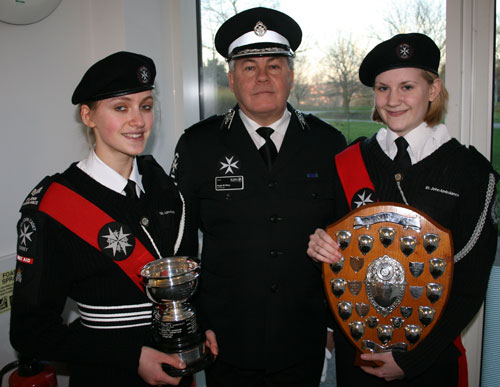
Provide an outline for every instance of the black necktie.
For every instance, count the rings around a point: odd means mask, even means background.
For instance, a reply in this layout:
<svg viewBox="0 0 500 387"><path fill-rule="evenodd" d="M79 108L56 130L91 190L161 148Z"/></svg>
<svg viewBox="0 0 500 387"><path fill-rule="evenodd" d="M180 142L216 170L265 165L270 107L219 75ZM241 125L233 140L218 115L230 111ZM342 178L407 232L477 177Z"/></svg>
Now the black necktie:
<svg viewBox="0 0 500 387"><path fill-rule="evenodd" d="M275 145L270 137L274 130L268 127L260 127L257 131L258 134L266 140L265 144L258 149L269 170L271 169L277 154L278 153Z"/></svg>
<svg viewBox="0 0 500 387"><path fill-rule="evenodd" d="M127 184L124 189L125 192L127 197L134 199L138 199L135 182L131 180L128 180Z"/></svg>
<svg viewBox="0 0 500 387"><path fill-rule="evenodd" d="M398 150L394 160L399 167L403 168L403 169L408 167L411 166L411 160L407 149L408 147L408 143L404 137L400 136L395 141Z"/></svg>

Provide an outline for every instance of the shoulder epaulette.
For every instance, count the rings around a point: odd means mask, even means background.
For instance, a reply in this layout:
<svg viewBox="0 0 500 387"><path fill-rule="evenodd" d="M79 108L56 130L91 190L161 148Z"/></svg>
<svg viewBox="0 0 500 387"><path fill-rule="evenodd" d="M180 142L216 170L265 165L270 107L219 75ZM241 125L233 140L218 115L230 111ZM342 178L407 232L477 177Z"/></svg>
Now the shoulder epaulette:
<svg viewBox="0 0 500 387"><path fill-rule="evenodd" d="M494 173L496 179L498 180L499 175L497 171L494 170L493 166L489 160L480 152L473 146L471 144L468 148L473 161L479 168L485 168L483 169L488 170L493 173Z"/></svg>
<svg viewBox="0 0 500 387"><path fill-rule="evenodd" d="M192 125L188 128L185 130L187 131L200 127L205 127L208 125L212 125L216 123L222 119L224 117L221 115L213 115L196 123Z"/></svg>
<svg viewBox="0 0 500 387"><path fill-rule="evenodd" d="M56 178L60 174L56 174L51 176L47 176L38 183L27 196L23 202L20 211L31 210L36 210L38 207L46 191L50 185Z"/></svg>

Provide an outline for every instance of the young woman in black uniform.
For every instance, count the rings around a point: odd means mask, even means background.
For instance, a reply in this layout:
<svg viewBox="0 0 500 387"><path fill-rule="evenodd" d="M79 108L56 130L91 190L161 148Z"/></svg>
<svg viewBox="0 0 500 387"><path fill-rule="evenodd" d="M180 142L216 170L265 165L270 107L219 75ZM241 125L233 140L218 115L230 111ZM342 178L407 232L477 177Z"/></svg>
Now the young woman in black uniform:
<svg viewBox="0 0 500 387"><path fill-rule="evenodd" d="M466 367L458 367L465 358L459 338L461 333L479 309L484 299L490 271L495 256L497 240L497 220L495 187L498 177L489 162L472 146L467 148L451 137L446 126L440 123L445 113L448 94L438 75L440 51L430 38L422 34L398 34L378 45L364 58L359 71L360 80L365 85L373 88L375 97L374 119L385 124L373 137L362 140L351 147L359 146L363 163L375 190L370 196L347 198L338 202L339 215L345 214L356 207L353 203L361 205L377 201L404 203L418 209L452 232L454 251L454 273L450 296L444 313L431 332L412 351L361 355L364 360L376 360L383 364L379 367L354 367L354 348L339 329L335 328L337 382L339 386L381 385L400 386L462 386L467 384ZM317 230L310 238L308 253L315 260L331 263L341 257L337 245L324 230ZM336 184L340 197L346 196L339 177L346 166L341 161L337 161L338 174Z"/></svg>
<svg viewBox="0 0 500 387"><path fill-rule="evenodd" d="M143 291L138 273L144 264L155 259L180 254L184 223L184 203L174 184L152 156L139 156L144 150L154 122L154 81L156 73L154 62L146 56L128 52L117 52L95 63L85 74L72 95L72 104L79 104L80 116L94 142L88 158L71 165L65 172L44 178L31 192L21 206L21 217L17 225L18 241L16 275L11 318L10 336L13 347L23 355L40 359L67 362L71 367L70 386L108 385L129 386L179 384L181 378L173 378L162 371L161 364L166 363L178 368L185 366L177 356L171 356L153 349L150 334L152 304ZM67 326L61 316L67 299L75 300L80 317Z"/></svg>

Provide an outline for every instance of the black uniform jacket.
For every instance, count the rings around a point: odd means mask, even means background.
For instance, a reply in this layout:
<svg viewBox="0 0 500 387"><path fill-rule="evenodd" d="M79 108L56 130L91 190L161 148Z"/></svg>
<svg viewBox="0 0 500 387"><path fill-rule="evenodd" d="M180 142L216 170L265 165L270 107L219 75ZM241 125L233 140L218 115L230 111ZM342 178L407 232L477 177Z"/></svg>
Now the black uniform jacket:
<svg viewBox="0 0 500 387"><path fill-rule="evenodd" d="M441 318L426 338L411 351L393 353L395 361L405 373L405 379L391 382L369 375L354 365L354 347L348 342L339 329L335 330L337 382L339 386L457 386L459 352L453 342L471 320L484 300L490 271L495 255L498 235L495 185L499 177L490 164L474 147L467 148L454 139L449 140L430 155L412 166L402 170L382 151L375 136L360 142L362 157L379 201L384 201L404 203L402 191L408 204L425 213L442 226L450 230L452 235L455 261L453 281L449 300ZM344 207L343 213L348 212L348 205L345 199L337 201L339 208ZM399 189L395 179L396 174L401 178ZM343 192L337 176L336 187Z"/></svg>
<svg viewBox="0 0 500 387"><path fill-rule="evenodd" d="M145 190L140 200L131 199L103 186L73 164L63 173L46 178L31 191L22 206L18 229L17 264L11 317L10 336L12 346L23 354L41 359L67 362L71 367L71 386L107 385L134 386L146 385L137 373L142 346L152 346L151 333L151 302L144 293L119 267L117 262L127 263L133 250L131 235L135 236L156 259L156 251L144 229L148 232L162 256L174 255L174 245L178 235L183 206L180 196L173 182L150 155L136 158ZM37 208L51 182L57 182L73 190L113 218L116 222L105 225L97 238L105 243L100 251ZM68 325L64 323L62 314L68 297L77 303L80 317ZM82 214L81 223L86 224L86 214Z"/></svg>
<svg viewBox="0 0 500 387"><path fill-rule="evenodd" d="M308 237L318 227L325 227L334 217L334 203L336 199L333 192L334 156L345 147L345 140L339 131L311 115L304 116L288 106L292 116L282 145L272 170L268 171L256 147L236 112L232 120L226 116L212 117L189 128L179 140L171 173L175 178L187 204L186 237L197 238L197 228L203 232L202 271L197 303L199 316L204 327L215 331L222 359L238 367L278 370L298 362L316 351L324 351L327 312L320 269L306 254Z"/></svg>

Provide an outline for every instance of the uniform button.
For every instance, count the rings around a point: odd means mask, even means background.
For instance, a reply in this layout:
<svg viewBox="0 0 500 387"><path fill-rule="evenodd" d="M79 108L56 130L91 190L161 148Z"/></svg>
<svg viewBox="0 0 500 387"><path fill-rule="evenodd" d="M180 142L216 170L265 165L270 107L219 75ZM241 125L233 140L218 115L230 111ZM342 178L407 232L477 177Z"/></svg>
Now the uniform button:
<svg viewBox="0 0 500 387"><path fill-rule="evenodd" d="M232 197L231 193L226 193L225 198L225 200L231 200L232 198Z"/></svg>
<svg viewBox="0 0 500 387"><path fill-rule="evenodd" d="M270 221L273 223L277 223L284 219L283 218L277 215L273 215L270 217Z"/></svg>
<svg viewBox="0 0 500 387"><path fill-rule="evenodd" d="M274 258L281 256L283 253L282 251L276 250L271 250L270 252L270 256Z"/></svg>
<svg viewBox="0 0 500 387"><path fill-rule="evenodd" d="M276 188L276 187L278 183L275 181L269 181L268 183L268 187L271 188Z"/></svg>
<svg viewBox="0 0 500 387"><path fill-rule="evenodd" d="M318 193L312 193L312 198L315 199L319 196Z"/></svg>
<svg viewBox="0 0 500 387"><path fill-rule="evenodd" d="M142 226L147 227L149 224L149 219L146 217L142 217L140 221L141 225L144 225Z"/></svg>
<svg viewBox="0 0 500 387"><path fill-rule="evenodd" d="M273 284L272 286L271 284L270 290L272 293L276 293L278 290L278 286L277 284Z"/></svg>

